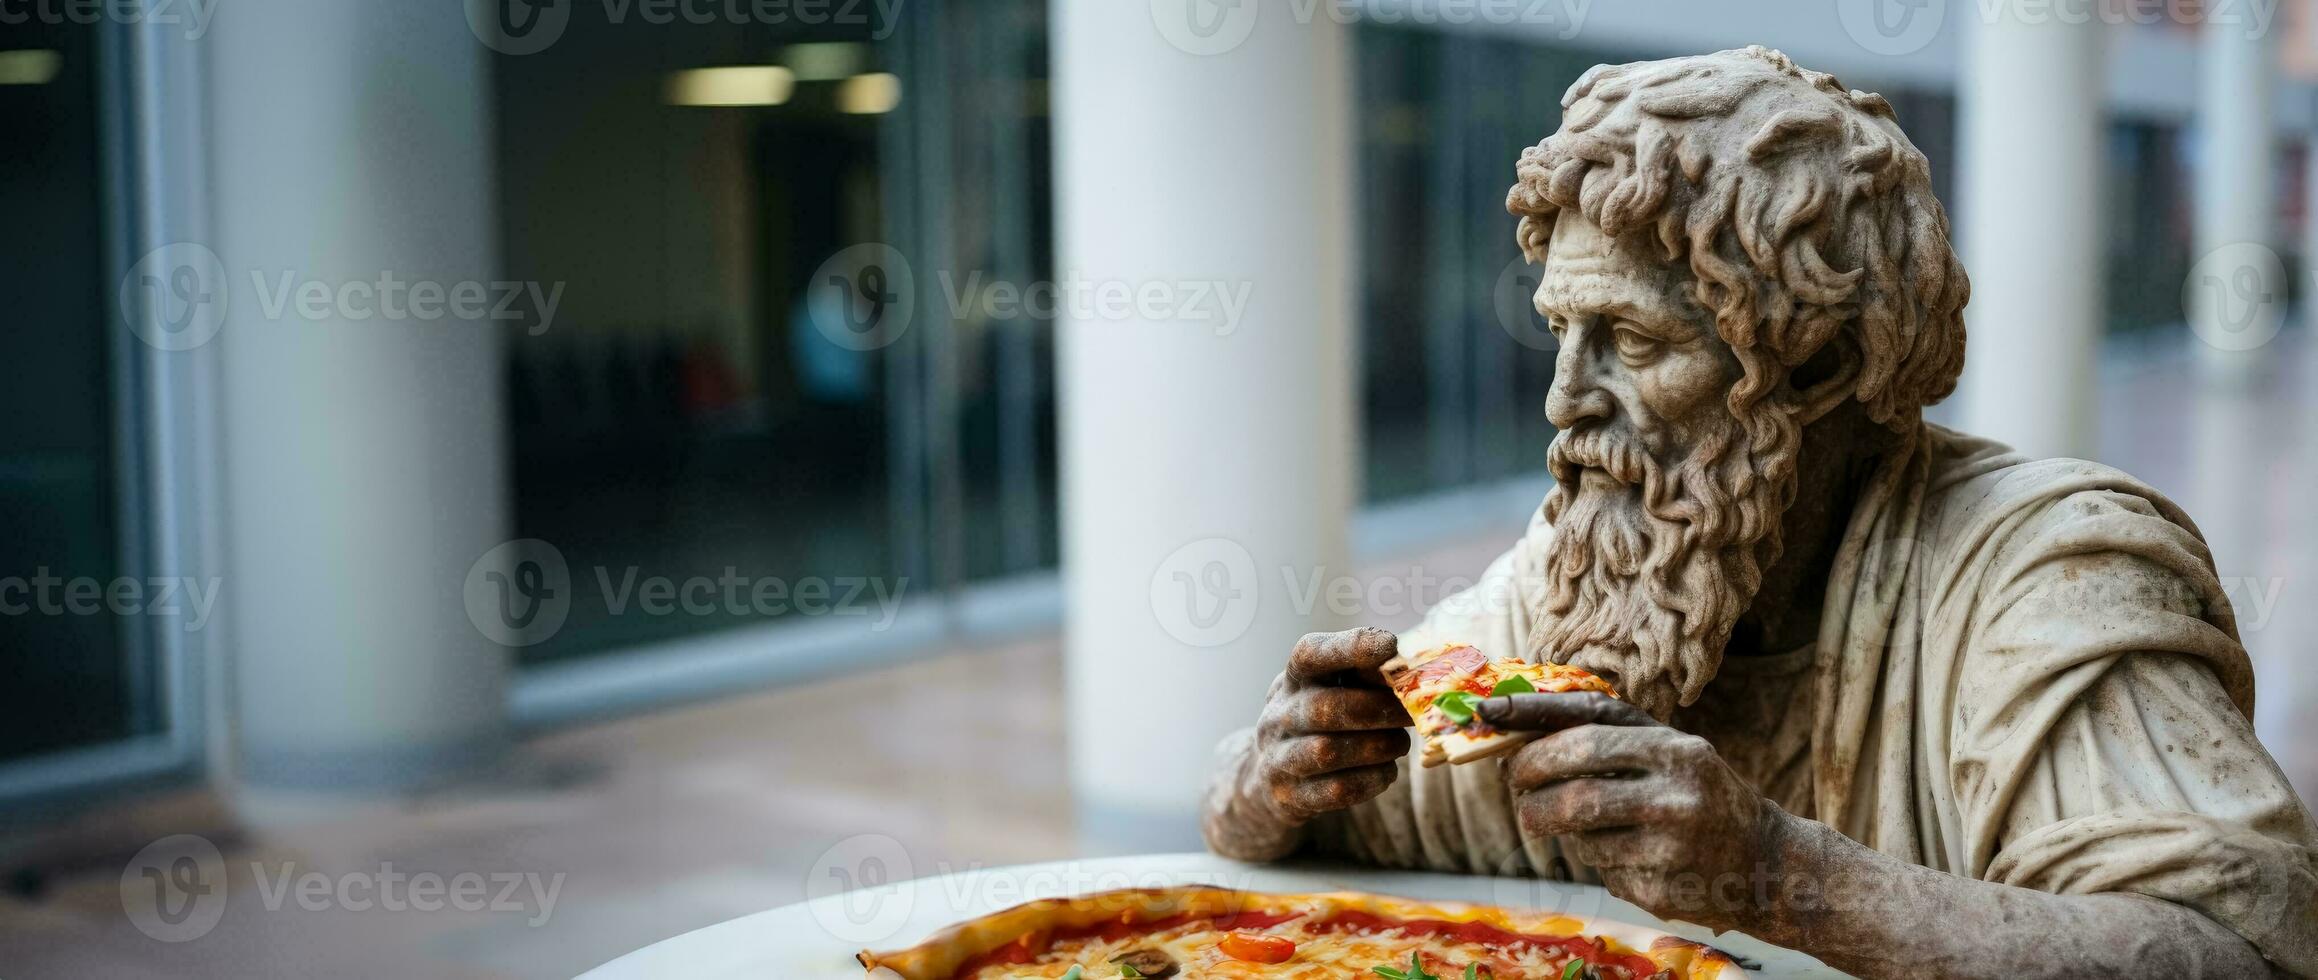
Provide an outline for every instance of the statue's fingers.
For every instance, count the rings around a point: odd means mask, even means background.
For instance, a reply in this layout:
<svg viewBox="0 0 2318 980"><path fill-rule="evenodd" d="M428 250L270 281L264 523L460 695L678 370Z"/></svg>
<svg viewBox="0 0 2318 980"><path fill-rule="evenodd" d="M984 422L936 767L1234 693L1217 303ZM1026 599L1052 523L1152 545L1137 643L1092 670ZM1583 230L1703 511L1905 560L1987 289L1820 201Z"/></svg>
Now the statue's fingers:
<svg viewBox="0 0 2318 980"><path fill-rule="evenodd" d="M1593 869L1608 885L1627 868L1627 856L1645 834L1640 828L1623 827L1577 832L1560 837L1560 845L1567 858Z"/></svg>
<svg viewBox="0 0 2318 980"><path fill-rule="evenodd" d="M1661 810L1645 780L1591 778L1565 780L1522 795L1519 816L1524 831L1532 836L1592 835L1603 831L1635 829L1654 822ZM1589 864L1602 867L1601 862L1579 856Z"/></svg>
<svg viewBox="0 0 2318 980"><path fill-rule="evenodd" d="M1554 731L1589 724L1642 727L1659 725L1658 721L1637 705L1595 692L1536 693L1494 697L1483 700L1477 710L1483 720L1501 730Z"/></svg>
<svg viewBox="0 0 2318 980"><path fill-rule="evenodd" d="M1334 675L1350 674L1380 687L1385 683L1378 668L1398 654L1397 636L1388 631L1372 626L1330 633L1313 633L1305 635L1296 645L1290 656L1287 672L1293 681L1310 682Z"/></svg>
<svg viewBox="0 0 2318 980"><path fill-rule="evenodd" d="M1299 781L1284 788L1282 803L1306 813L1323 813L1343 810L1374 798L1386 790L1397 777L1398 769L1396 764L1388 762L1328 773L1324 775Z"/></svg>
<svg viewBox="0 0 2318 980"><path fill-rule="evenodd" d="M1359 687L1342 688L1314 688L1299 692L1291 720L1298 731L1314 733L1404 729L1412 724L1409 714L1400 700L1389 690Z"/></svg>
<svg viewBox="0 0 2318 980"><path fill-rule="evenodd" d="M1652 760L1660 754L1655 745L1659 730L1589 724L1553 732L1522 747L1504 764L1507 783L1517 792L1536 791L1556 783L1586 777L1617 776L1654 771Z"/></svg>
<svg viewBox="0 0 2318 980"><path fill-rule="evenodd" d="M1407 753L1410 743L1407 732L1399 729L1390 730L1302 736L1286 740L1277 747L1278 768L1292 775L1310 777L1347 770L1392 764Z"/></svg>

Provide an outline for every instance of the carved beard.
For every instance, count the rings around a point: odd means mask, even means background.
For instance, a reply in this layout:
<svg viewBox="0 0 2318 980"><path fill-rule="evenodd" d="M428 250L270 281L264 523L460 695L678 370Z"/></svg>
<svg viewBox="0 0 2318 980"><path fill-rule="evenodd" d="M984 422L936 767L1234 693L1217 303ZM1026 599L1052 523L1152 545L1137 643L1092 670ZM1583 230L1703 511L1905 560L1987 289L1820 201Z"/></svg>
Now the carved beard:
<svg viewBox="0 0 2318 980"><path fill-rule="evenodd" d="M1549 451L1549 467L1557 482L1543 505L1553 531L1545 572L1547 580L1528 645L1536 658L1583 667L1613 679L1623 694L1664 721L1678 704L1691 704L1717 672L1731 631L1761 586L1761 569L1776 560L1781 546L1781 519L1796 487L1795 451L1800 429L1785 409L1766 400L1741 417L1718 411L1716 429L1697 440L1687 457L1669 469L1634 441L1593 425L1560 432Z"/></svg>

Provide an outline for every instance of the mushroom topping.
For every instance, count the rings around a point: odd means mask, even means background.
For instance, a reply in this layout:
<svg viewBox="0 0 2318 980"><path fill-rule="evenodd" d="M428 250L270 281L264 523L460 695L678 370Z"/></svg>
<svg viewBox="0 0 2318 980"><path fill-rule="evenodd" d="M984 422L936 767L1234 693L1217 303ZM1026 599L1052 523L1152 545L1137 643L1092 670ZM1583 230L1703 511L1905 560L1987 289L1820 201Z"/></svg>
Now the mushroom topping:
<svg viewBox="0 0 2318 980"><path fill-rule="evenodd" d="M1154 949L1136 949L1114 958L1111 962L1132 969L1133 974L1154 980L1176 976L1179 968L1177 963L1164 952Z"/></svg>

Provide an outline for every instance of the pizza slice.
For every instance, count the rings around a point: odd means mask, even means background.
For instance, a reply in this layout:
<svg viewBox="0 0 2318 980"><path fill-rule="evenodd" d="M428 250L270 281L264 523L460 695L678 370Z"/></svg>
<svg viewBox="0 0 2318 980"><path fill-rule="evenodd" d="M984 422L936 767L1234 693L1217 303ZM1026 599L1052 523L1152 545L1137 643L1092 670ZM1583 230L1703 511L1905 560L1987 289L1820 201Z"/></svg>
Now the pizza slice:
<svg viewBox="0 0 2318 980"><path fill-rule="evenodd" d="M1409 657L1397 657L1381 666L1382 673L1409 713L1423 743L1422 764L1427 767L1465 763L1495 757L1538 737L1542 733L1498 731L1481 719L1475 709L1483 698L1508 694L1594 691L1617 697L1609 682L1583 669L1570 666L1490 658L1474 646L1449 643Z"/></svg>

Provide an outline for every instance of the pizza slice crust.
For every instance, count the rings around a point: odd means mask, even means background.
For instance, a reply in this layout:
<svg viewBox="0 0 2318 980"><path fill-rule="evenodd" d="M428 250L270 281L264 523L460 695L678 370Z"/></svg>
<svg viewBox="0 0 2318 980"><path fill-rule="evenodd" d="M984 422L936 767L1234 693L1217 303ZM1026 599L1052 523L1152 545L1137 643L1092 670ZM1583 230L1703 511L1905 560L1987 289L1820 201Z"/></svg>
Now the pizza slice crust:
<svg viewBox="0 0 2318 980"><path fill-rule="evenodd" d="M1545 734L1527 731L1494 732L1476 737L1463 731L1452 731L1429 738L1423 764L1428 768L1443 764L1460 765L1486 760L1508 754Z"/></svg>

